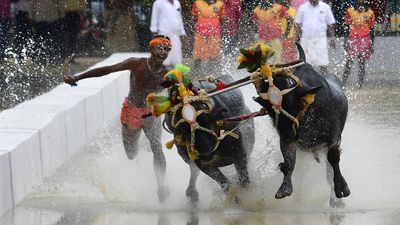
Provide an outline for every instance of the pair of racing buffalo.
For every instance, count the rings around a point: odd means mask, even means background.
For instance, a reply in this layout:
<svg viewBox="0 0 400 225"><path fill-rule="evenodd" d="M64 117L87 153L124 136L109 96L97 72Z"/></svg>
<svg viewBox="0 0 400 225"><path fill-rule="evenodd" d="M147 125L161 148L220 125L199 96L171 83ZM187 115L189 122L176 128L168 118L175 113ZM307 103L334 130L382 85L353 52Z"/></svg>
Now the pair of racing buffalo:
<svg viewBox="0 0 400 225"><path fill-rule="evenodd" d="M341 150L340 145L342 132L346 121L348 106L347 100L341 88L340 81L333 75L324 77L310 65L305 63L291 70L295 76L289 76L277 73L273 77L273 84L280 90L290 90L282 96L279 109L284 109L284 113L280 113L272 102L261 96L254 98L264 109L273 121L280 137L280 147L284 162L278 164L284 176L283 181L274 198L280 199L291 195L293 191L291 178L295 166L297 150L310 151L327 149L327 160L332 167L327 166L327 176L334 174L328 178L332 190L330 200L330 207L339 207L343 204L340 198L350 196L350 191L346 182L341 173L339 165ZM196 112L204 111L195 117L194 125L186 122L176 124L175 122L182 119L182 113L183 107L177 108L174 112L168 111L165 115L165 123L176 139L183 139L180 144L176 144L178 152L185 162L189 164L191 174L189 184L186 190L186 195L193 201L198 201L199 197L196 187L196 180L199 173L199 169L217 182L225 193L231 186L231 182L218 168L233 164L238 174L240 186L245 187L250 182L247 163L255 141L254 124L252 117L241 127L238 122L232 122L222 125L216 125L217 121L221 121L225 118L238 116L250 113L239 90L236 89L211 97L211 106L200 101L190 103ZM258 85L258 93L267 93L271 87L264 79ZM230 134L219 140L216 134L222 130L226 131L235 130ZM230 83L234 80L228 75L217 78L226 83ZM208 89L213 88L202 83L198 83L193 86ZM300 58L305 62L304 52L298 44ZM307 95L313 100L304 106L304 100ZM196 157L190 154L190 149L196 150Z"/></svg>

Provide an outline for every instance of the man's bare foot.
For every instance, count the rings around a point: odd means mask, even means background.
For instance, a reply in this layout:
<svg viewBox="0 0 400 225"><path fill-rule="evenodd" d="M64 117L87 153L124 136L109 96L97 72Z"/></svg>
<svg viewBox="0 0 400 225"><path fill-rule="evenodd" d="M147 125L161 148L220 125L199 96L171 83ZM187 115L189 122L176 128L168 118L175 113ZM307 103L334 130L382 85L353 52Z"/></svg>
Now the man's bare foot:
<svg viewBox="0 0 400 225"><path fill-rule="evenodd" d="M169 197L170 193L169 187L167 186L161 186L160 188L159 186L157 193L158 191L158 195L159 201L160 203L164 203L167 198Z"/></svg>

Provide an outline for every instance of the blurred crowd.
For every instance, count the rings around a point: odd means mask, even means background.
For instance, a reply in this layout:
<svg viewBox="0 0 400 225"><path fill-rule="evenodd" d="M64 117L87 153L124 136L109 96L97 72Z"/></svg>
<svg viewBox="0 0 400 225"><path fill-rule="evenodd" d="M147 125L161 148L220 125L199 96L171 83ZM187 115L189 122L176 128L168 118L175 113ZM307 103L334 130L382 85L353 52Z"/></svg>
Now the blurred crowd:
<svg viewBox="0 0 400 225"><path fill-rule="evenodd" d="M80 52L87 52L93 49L104 49L104 43L99 41L105 37L105 26L102 20L103 16L97 17L91 13L89 3L84 0L2 0L0 3L0 61L9 58L15 58L22 62L28 59L39 65L58 65L63 63L64 59L73 53Z"/></svg>
<svg viewBox="0 0 400 225"><path fill-rule="evenodd" d="M62 63L65 58L74 53L106 55L113 52L124 51L148 51L147 44L151 36L150 27L153 1L142 0L0 0L0 60L12 56L22 60L29 58L36 63L43 65L52 65ZM220 0L216 1L182 0L182 14L185 33L183 55L192 57L197 66L211 58L219 57L219 52L232 52L234 46L254 40L254 33L256 38L267 39L273 38L264 35L283 35L287 37L281 45L276 42L271 42L276 48L285 50L282 52L285 62L292 59L289 46L293 42L294 30L286 29L295 20L295 12L306 0L293 0L289 1L281 0L272 1L260 0ZM268 2L280 4L286 9L289 20L282 17L279 23L282 28L282 32L278 31L268 34L259 25L260 21L265 26L278 21L268 18L272 22L264 23L269 15L264 15L265 6ZM335 27L337 36L344 36L344 15L347 8L354 4L356 0L341 0L339 1L327 1L331 8L336 20ZM376 17L377 25L382 26L378 30L383 32L385 27L390 27L390 18L387 14L387 4L394 4L390 1L369 1ZM203 17L207 17L215 22L205 23ZM204 51L205 45L214 52ZM203 26L220 27L217 29L211 29ZM162 20L170 21L172 17ZM210 39L213 35L220 37Z"/></svg>

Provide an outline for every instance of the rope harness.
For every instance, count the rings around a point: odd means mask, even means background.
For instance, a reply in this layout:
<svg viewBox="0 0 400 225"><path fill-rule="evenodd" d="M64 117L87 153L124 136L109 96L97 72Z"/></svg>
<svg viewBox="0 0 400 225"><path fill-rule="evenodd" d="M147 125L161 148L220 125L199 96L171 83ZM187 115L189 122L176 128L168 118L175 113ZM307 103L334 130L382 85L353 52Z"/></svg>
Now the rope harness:
<svg viewBox="0 0 400 225"><path fill-rule="evenodd" d="M166 147L170 150L174 144L177 145L185 146L187 150L189 158L193 161L199 158L199 154L195 147L195 134L197 130L208 134L212 136L215 141L215 145L212 151L213 152L219 147L220 143L225 137L230 136L239 140L240 136L233 131L237 130L241 125L258 115L254 114L245 119L240 121L234 128L228 131L223 130L219 130L219 136L215 131L211 129L206 128L200 125L196 120L198 116L204 113L211 113L213 107L210 101L210 98L203 93L205 92L200 92L200 95L194 96L186 96L184 101L172 107L170 111L172 114L171 123L172 127L177 128L181 124L185 122L189 124L191 133L190 138L190 143L188 143L184 140L183 135L178 135L171 141L167 142ZM189 104L192 102L198 102L206 105L208 107L205 109L197 110ZM176 122L175 122L178 110L182 108L182 118Z"/></svg>
<svg viewBox="0 0 400 225"><path fill-rule="evenodd" d="M272 68L267 64L262 65L261 69L251 74L249 80L230 87L221 87L212 94L207 94L205 90L200 90L198 95L193 96L189 95L183 97L183 101L171 107L169 111L172 113L171 123L172 127L176 128L181 124L185 122L190 125L190 143L186 142L183 135L176 135L173 140L169 141L166 145L169 150L175 145L186 146L189 158L193 161L199 158L199 154L195 147L195 136L196 130L209 134L215 139L215 145L212 151L214 152L219 146L221 141L228 135L239 140L239 135L233 132L242 125L257 116L265 115L265 109L259 112L230 118L223 120L217 121L217 126L222 127L225 121L241 121L234 128L228 131L220 130L219 135L212 129L205 128L197 123L196 118L203 113L211 113L213 107L210 101L211 96L242 86L245 83L254 83L258 94L263 99L270 102L275 113L275 126L278 127L280 114L282 114L292 121L292 129L296 135L299 127L299 122L304 116L308 108L314 101L315 94L306 94L301 100L300 104L301 110L295 117L282 108L283 95L288 94L296 88L302 85L299 78L293 74L292 69L305 63L300 62L290 66L282 68ZM280 75L288 77L295 81L296 84L292 87L282 90L276 87L273 82L273 75ZM207 105L205 109L196 110L190 103L197 102ZM265 79L269 83L268 92L263 92L261 87ZM175 122L178 110L181 108L182 118ZM205 77L207 81L216 83L214 77Z"/></svg>
<svg viewBox="0 0 400 225"><path fill-rule="evenodd" d="M315 94L307 94L302 98L300 103L301 107L301 111L295 117L282 108L283 95L288 94L296 88L302 85L300 79L295 75L293 73L291 69L286 70L282 70L273 74L276 75L281 75L292 78L296 82L295 86L283 90L279 90L273 83L273 79L272 76L268 76L267 81L269 85L268 92L262 92L261 87L264 79L261 73L257 72L257 73L252 74L251 78L254 82L258 95L263 99L270 102L275 113L275 126L278 127L279 123L279 116L282 114L292 121L292 125L293 131L296 134L299 127L299 121L304 117L305 113L308 108L314 101Z"/></svg>

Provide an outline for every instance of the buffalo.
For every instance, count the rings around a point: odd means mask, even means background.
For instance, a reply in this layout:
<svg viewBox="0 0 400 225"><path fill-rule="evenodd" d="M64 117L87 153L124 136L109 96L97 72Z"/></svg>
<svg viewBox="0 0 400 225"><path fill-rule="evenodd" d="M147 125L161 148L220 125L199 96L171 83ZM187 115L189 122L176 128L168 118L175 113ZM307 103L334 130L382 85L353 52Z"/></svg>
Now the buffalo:
<svg viewBox="0 0 400 225"><path fill-rule="evenodd" d="M296 160L296 150L313 151L318 162L318 154L315 152L327 147L327 160L331 166L327 166L327 175L332 191L330 199L330 207L342 207L344 204L341 199L350 195L350 190L340 170L339 166L341 151L341 135L345 125L348 108L347 98L342 90L340 81L333 75L326 77L323 76L309 64L306 63L293 69L291 75L286 72L274 74L273 79L273 85L280 90L291 90L283 95L278 110L264 94L268 93L269 89L275 88L263 80L256 85L259 96L253 99L265 108L272 119L280 137L280 147L284 162L279 164L281 171L284 175L283 181L275 196L278 200L291 195L293 191L293 188L291 179ZM298 46L300 58L305 62L304 52L299 44ZM333 180L331 176L333 171Z"/></svg>
<svg viewBox="0 0 400 225"><path fill-rule="evenodd" d="M233 122L217 125L217 121L221 121L225 118L249 113L249 110L245 104L242 94L238 89L233 91L214 96L210 98L210 105L200 101L189 102L198 113L200 110L208 111L197 116L196 123L201 127L206 129L196 129L194 132L194 148L198 157L194 158L190 154L190 146L192 135L191 126L186 122L176 124L182 117L182 107L178 108L174 113L172 109L166 112L164 121L168 128L174 136L175 140L180 139L182 140L176 144L178 152L185 162L189 165L191 174L189 184L186 190L186 195L193 202L197 202L199 198L198 192L196 188L196 181L200 170L216 181L226 194L233 183L218 169L233 164L238 174L239 185L244 188L249 182L249 177L247 163L254 144L255 137L254 128L254 123L252 118L245 122L242 126L238 126L238 122ZM220 141L217 140L218 133L223 130L227 132L235 128L233 135L228 135ZM214 88L206 83L198 83L193 86L209 89ZM222 76L217 79L224 82L230 82L234 80L229 76ZM169 96L173 100L177 94L171 87Z"/></svg>

